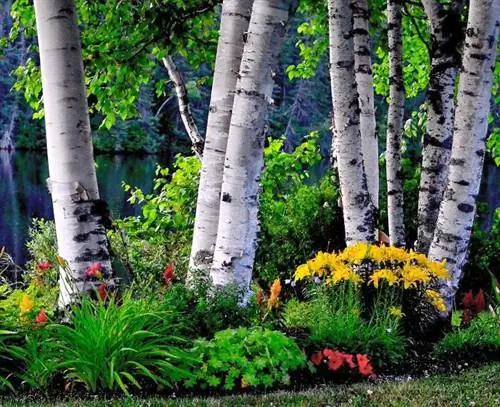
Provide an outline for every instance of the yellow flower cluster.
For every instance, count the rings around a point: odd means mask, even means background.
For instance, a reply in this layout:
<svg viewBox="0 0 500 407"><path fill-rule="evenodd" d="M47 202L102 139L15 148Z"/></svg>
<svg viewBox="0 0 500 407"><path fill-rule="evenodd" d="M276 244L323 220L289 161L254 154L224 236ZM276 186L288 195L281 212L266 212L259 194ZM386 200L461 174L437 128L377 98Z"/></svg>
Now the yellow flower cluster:
<svg viewBox="0 0 500 407"><path fill-rule="evenodd" d="M440 294L436 291L429 289L425 291L426 299L440 312L442 312L446 311L446 305L443 299Z"/></svg>

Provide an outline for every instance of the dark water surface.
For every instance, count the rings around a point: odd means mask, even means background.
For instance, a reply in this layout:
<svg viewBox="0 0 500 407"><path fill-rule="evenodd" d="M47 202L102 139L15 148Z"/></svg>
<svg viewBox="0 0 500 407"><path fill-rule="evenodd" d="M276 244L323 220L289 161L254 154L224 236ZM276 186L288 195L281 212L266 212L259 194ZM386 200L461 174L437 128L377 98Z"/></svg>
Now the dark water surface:
<svg viewBox="0 0 500 407"><path fill-rule="evenodd" d="M51 199L46 186L46 180L48 176L48 166L45 152L36 153L26 152L14 152L0 151L0 248L4 246L18 264L23 264L26 260L25 244L28 230L32 217L53 219ZM98 179L101 197L107 201L109 205L114 218L138 214L140 208L131 206L127 201L128 195L122 190L122 181L134 186L142 188L144 192L150 193L152 189L155 166L158 160L164 165L160 157L147 156L99 155L96 158Z"/></svg>

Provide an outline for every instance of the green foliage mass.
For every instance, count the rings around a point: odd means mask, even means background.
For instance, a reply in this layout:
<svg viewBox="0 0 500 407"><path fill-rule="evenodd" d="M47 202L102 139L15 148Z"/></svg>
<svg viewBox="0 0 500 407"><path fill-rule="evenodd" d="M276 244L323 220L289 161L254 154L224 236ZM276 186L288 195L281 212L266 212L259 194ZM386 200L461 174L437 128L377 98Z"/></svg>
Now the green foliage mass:
<svg viewBox="0 0 500 407"><path fill-rule="evenodd" d="M435 353L439 355L443 355L451 353L464 352L472 350L481 351L497 351L500 347L500 318L495 314L487 312L483 312L473 319L469 327L465 328L457 328L445 336L436 346Z"/></svg>
<svg viewBox="0 0 500 407"><path fill-rule="evenodd" d="M305 366L305 356L292 339L287 338L283 333L259 328L248 329L241 328L218 331L212 341L197 341L193 350L201 356L201 363L192 372L192 377L186 382L186 386L191 387L198 386L203 389L208 387L221 388L227 390L250 387L263 387L268 388L277 384L290 384L290 372Z"/></svg>

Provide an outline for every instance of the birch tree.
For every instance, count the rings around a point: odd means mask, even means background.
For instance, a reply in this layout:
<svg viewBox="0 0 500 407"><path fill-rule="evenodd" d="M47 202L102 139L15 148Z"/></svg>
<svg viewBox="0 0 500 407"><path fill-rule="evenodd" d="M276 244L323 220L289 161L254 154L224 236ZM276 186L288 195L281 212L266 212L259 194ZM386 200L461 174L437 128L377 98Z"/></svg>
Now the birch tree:
<svg viewBox="0 0 500 407"><path fill-rule="evenodd" d="M50 178L48 182L52 198L59 254L67 263L67 267L60 269L60 289L59 306L63 307L69 304L77 294L95 289L95 283L85 278L85 271L92 264L99 263L104 276L111 276L111 266L105 227L106 205L99 197L94 161L85 87L81 49L74 0L34 0L41 66L49 171Z"/></svg>
<svg viewBox="0 0 500 407"><path fill-rule="evenodd" d="M390 244L396 246L405 246L405 236L403 202L403 184L401 166L401 147L404 124L404 102L405 98L403 75L402 16L402 0L387 0L388 30L389 70L389 104L387 128L386 166L387 174L387 205L389 232Z"/></svg>
<svg viewBox="0 0 500 407"><path fill-rule="evenodd" d="M416 250L427 255L433 237L439 210L439 206L446 186L446 180L453 138L454 100L454 85L460 62L459 45L461 41L462 31L460 27L460 16L464 1L455 1L449 10L444 10L443 6L436 0L422 0L424 8L430 23L431 37L431 69L427 99L427 124L423 147L418 209L418 234Z"/></svg>
<svg viewBox="0 0 500 407"><path fill-rule="evenodd" d="M342 200L346 238L346 243L350 245L359 242L375 242L375 225L374 221L375 209L368 190L366 174L364 168L360 128L358 97L354 71L355 65L353 33L353 17L349 0L328 0L329 32L330 70L334 116L334 154L337 162Z"/></svg>
<svg viewBox="0 0 500 407"><path fill-rule="evenodd" d="M199 270L208 273L211 266L216 242L219 219L219 210L225 157L237 79L242 57L246 33L248 29L253 0L224 0L222 7L220 30L215 67L201 171L190 261L189 267L190 271Z"/></svg>
<svg viewBox="0 0 500 407"><path fill-rule="evenodd" d="M355 77L357 85L359 109L360 109L360 131L364 165L367 181L367 185L373 205L378 209L379 193L378 142L376 132L376 123L374 103L374 95L370 40L368 28L369 17L368 0L353 0L352 4L354 29L353 33L355 61Z"/></svg>
<svg viewBox="0 0 500 407"><path fill-rule="evenodd" d="M485 152L485 142L488 124L487 122L492 84L492 70L495 59L497 38L500 30L500 0L471 0L470 5L462 65L463 69L460 76L453 139L447 184L441 204L436 228L429 252L429 258L438 261L446 260L451 278L439 288L446 302L448 316L452 309L454 299L462 273L462 268L465 261L475 214Z"/></svg>
<svg viewBox="0 0 500 407"><path fill-rule="evenodd" d="M234 283L243 291L247 291L250 284L257 243L259 179L263 168L263 154L268 106L272 90L272 68L277 50L283 44L277 38L284 38L286 24L289 14L290 0L254 0L247 41L245 45L235 94L225 161L217 238L212 267L210 274L214 286L219 287Z"/></svg>

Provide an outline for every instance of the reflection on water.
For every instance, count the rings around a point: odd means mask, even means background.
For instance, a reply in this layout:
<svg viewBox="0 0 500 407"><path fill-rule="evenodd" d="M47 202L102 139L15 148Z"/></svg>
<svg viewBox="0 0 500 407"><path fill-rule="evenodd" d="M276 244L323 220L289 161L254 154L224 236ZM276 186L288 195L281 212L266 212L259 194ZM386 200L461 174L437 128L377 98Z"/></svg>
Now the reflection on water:
<svg viewBox="0 0 500 407"><path fill-rule="evenodd" d="M4 246L18 264L24 263L26 259L26 252L24 246L29 226L32 218L37 217L53 219L51 200L45 183L48 176L48 167L45 153L12 152L0 151L0 248ZM148 194L152 189L155 165L159 157L149 156L144 157L117 155L100 155L96 157L98 179L101 197L108 202L113 218L138 214L138 208L130 205L127 201L127 196L121 186L122 181L141 188Z"/></svg>

